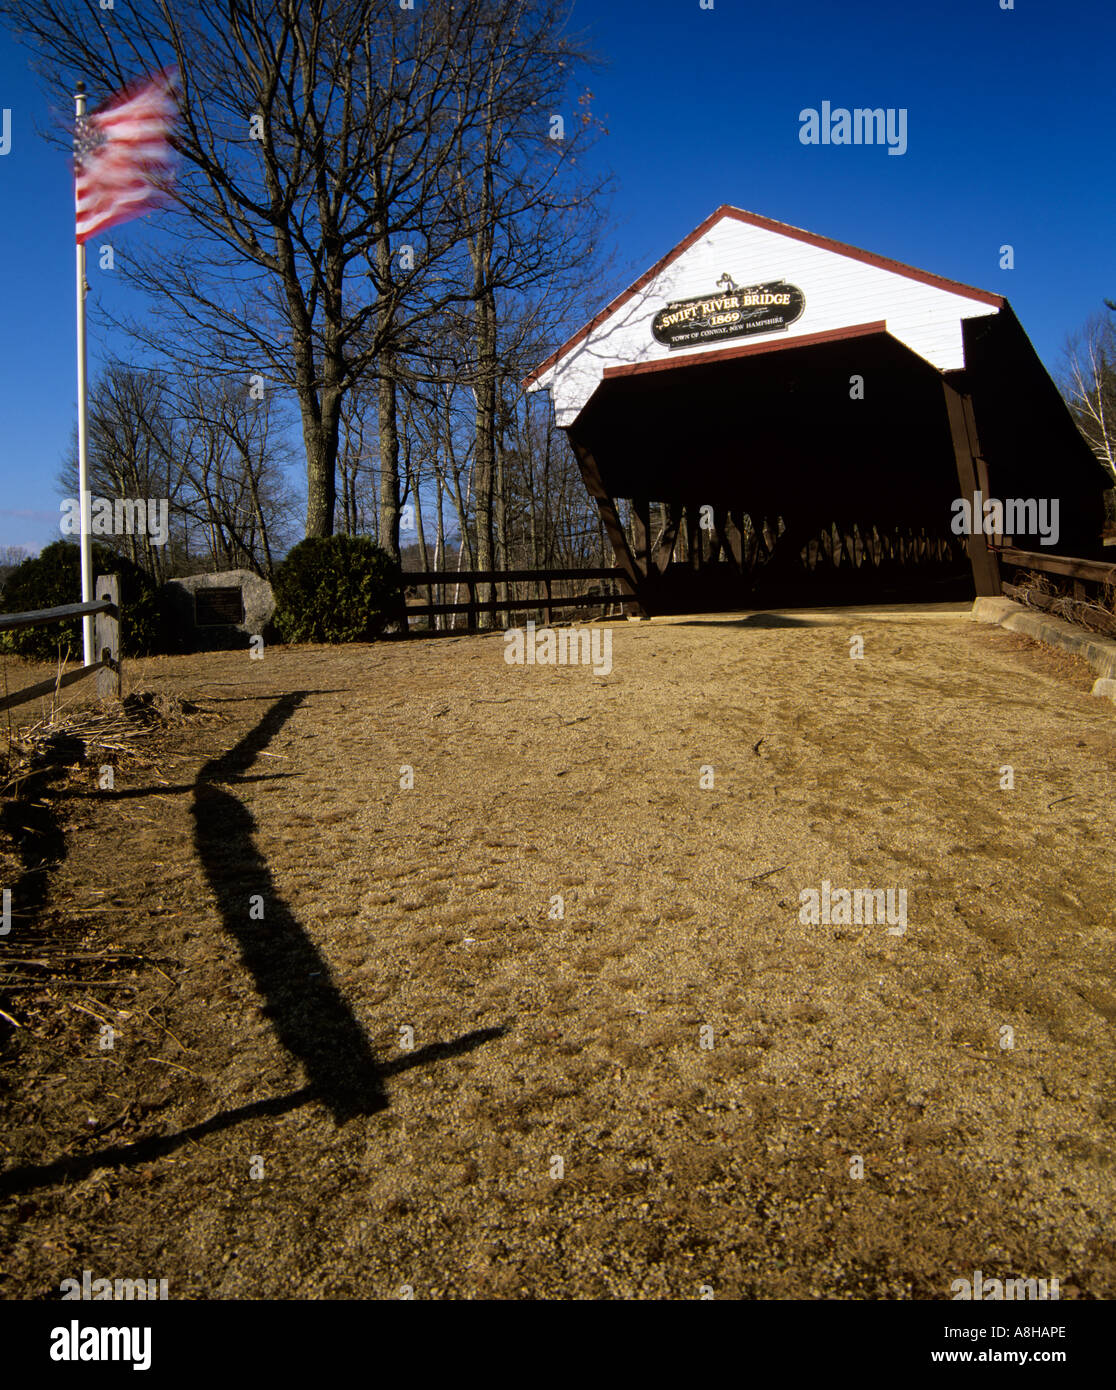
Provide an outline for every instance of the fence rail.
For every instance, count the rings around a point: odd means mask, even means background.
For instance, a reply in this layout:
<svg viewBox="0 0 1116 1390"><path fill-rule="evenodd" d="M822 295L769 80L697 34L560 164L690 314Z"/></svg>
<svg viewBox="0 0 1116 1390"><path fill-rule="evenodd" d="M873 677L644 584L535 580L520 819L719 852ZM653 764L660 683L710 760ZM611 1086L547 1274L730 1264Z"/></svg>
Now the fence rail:
<svg viewBox="0 0 1116 1390"><path fill-rule="evenodd" d="M465 587L468 592L468 601L413 603L406 604L406 620L465 614L467 631L475 629L478 614L540 610L547 624L551 623L554 610L600 606L607 607L624 602L627 596L621 592L607 593L584 592L564 595L554 593L554 584L575 584L595 580L607 581L619 587L624 572L615 566L598 568L533 570L517 569L475 571L433 571L405 572L403 576L404 591L444 589L448 586ZM530 598L477 598L477 587L499 584L533 584L543 591Z"/></svg>
<svg viewBox="0 0 1116 1390"><path fill-rule="evenodd" d="M115 606L108 599L82 603L76 603L43 610L35 610L12 614L0 614L0 632L16 630L63 621L74 618L106 612Z"/></svg>
<svg viewBox="0 0 1116 1390"><path fill-rule="evenodd" d="M92 602L70 604L48 609L0 615L0 633L38 626L45 626L87 616L95 616L95 649L100 659L89 665L28 687L0 699L0 711L78 682L94 674L97 678L97 693L100 698L119 697L121 690L121 670L119 628L119 577L114 574L98 576L95 587L97 597Z"/></svg>
<svg viewBox="0 0 1116 1390"><path fill-rule="evenodd" d="M1053 554L1023 550L1010 546L992 546L993 550L1002 563L1079 580L1105 584L1116 583L1116 563L1083 559Z"/></svg>
<svg viewBox="0 0 1116 1390"><path fill-rule="evenodd" d="M1116 563L1018 549L1012 545L989 546L1001 563L1015 571L1030 571L1072 582L1072 595L1063 591L1043 592L1031 584L1002 581L1001 590L1007 597L1063 618L1087 629L1116 637L1116 615L1112 610L1111 596L1116 587Z"/></svg>
<svg viewBox="0 0 1116 1390"><path fill-rule="evenodd" d="M463 570L443 571L404 571L403 576L404 588L409 589L454 583L480 583L511 582L574 581L598 579L617 579L623 572L617 567L600 568L570 569L517 569L474 571Z"/></svg>

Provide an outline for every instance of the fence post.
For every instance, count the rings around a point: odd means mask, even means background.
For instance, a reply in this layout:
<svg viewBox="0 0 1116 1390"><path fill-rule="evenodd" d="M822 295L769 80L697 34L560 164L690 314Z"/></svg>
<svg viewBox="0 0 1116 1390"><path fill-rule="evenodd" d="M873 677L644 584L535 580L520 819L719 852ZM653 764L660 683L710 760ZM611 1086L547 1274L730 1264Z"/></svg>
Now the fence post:
<svg viewBox="0 0 1116 1390"><path fill-rule="evenodd" d="M112 610L95 614L95 652L97 660L105 663L105 667L97 672L97 694L100 699L121 697L121 661L119 631L119 577L113 574L97 576L95 588L95 599L99 601L107 599L114 605Z"/></svg>

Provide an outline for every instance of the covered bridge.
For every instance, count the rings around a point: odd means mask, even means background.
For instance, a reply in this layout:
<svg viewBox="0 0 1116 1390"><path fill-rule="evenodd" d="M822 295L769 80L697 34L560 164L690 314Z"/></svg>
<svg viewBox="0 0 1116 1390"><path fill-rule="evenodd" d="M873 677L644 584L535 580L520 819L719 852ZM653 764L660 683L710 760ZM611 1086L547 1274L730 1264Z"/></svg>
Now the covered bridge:
<svg viewBox="0 0 1116 1390"><path fill-rule="evenodd" d="M956 504L977 494L977 525L986 499L1020 501L1008 514L1016 547L1084 556L1099 554L1106 480L1006 299L734 207L721 207L530 374L527 388L548 390L610 538L635 611L702 611L798 602L828 603L962 597L999 592L998 566L984 533L958 533L966 518Z"/></svg>

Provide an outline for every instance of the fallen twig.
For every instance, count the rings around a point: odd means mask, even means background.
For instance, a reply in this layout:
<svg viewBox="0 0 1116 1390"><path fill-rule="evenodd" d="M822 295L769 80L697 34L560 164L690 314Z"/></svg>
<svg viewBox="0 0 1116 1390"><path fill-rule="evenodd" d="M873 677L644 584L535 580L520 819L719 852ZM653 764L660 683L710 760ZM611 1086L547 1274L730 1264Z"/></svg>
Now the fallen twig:
<svg viewBox="0 0 1116 1390"><path fill-rule="evenodd" d="M3 980L2 985L3 989L26 988L34 988L48 991L61 986L73 986L83 988L96 987L119 988L136 990L137 986L134 983L110 980L85 980L67 977L48 977L39 979L27 979Z"/></svg>
<svg viewBox="0 0 1116 1390"><path fill-rule="evenodd" d="M171 1066L176 1069L182 1070L200 1080L202 1079L199 1074L193 1071L189 1068L169 1060L155 1057L145 1059L145 1060Z"/></svg>
<svg viewBox="0 0 1116 1390"><path fill-rule="evenodd" d="M70 1007L85 1013L103 1023L111 1023L111 1020L103 1016L84 1006L77 1004L71 1002Z"/></svg>
<svg viewBox="0 0 1116 1390"><path fill-rule="evenodd" d="M145 1016L149 1018L151 1022L157 1026L181 1048L185 1051L192 1051L195 1050L182 1043L180 1039L161 1023L153 1017L149 1010L143 1010Z"/></svg>

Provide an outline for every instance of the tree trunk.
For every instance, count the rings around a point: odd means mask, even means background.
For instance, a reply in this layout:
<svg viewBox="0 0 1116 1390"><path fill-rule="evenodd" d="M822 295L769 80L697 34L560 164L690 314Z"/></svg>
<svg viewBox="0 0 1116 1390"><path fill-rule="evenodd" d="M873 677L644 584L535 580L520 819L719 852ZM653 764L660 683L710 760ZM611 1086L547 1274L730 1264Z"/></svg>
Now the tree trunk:
<svg viewBox="0 0 1116 1390"><path fill-rule="evenodd" d="M395 382L391 379L389 366L378 382L378 427L380 463L381 468L379 522L380 543L396 561L400 561L400 500L399 441L398 437Z"/></svg>
<svg viewBox="0 0 1116 1390"><path fill-rule="evenodd" d="M307 507L305 532L307 537L327 537L333 535L336 498L336 463L338 443L336 405L333 409L333 428L331 433L328 414L317 400L308 399L312 393L308 388L299 391L307 472Z"/></svg>
<svg viewBox="0 0 1116 1390"><path fill-rule="evenodd" d="M430 568L427 546L424 535L418 474L417 468L409 469L411 491L414 501L415 519L421 570L428 572ZM434 603L433 592L429 583L426 587L426 601L430 604Z"/></svg>
<svg viewBox="0 0 1116 1390"><path fill-rule="evenodd" d="M501 432L497 430L495 441L496 475L493 502L493 516L496 569L508 569L507 534L506 483L505 452ZM496 587L497 598L505 602L509 596L509 588L507 582L501 582ZM508 614L504 613L504 623Z"/></svg>
<svg viewBox="0 0 1116 1390"><path fill-rule="evenodd" d="M270 583L274 581L274 568L267 528L258 492L257 480L249 462L247 462L248 478L255 524L258 528L264 555L263 577Z"/></svg>
<svg viewBox="0 0 1116 1390"><path fill-rule="evenodd" d="M495 476L496 392L496 329L494 296L488 288L478 294L475 307L477 354L477 380L476 384L474 501L476 524L476 566L482 571L495 569L493 530L493 496ZM491 601L493 588L487 583L478 586L478 597L481 602ZM479 628L486 629L495 626L495 614L480 613Z"/></svg>
<svg viewBox="0 0 1116 1390"><path fill-rule="evenodd" d="M390 350L383 350L377 363L378 385L378 425L380 468L379 542L396 561L401 560L399 540L400 510L399 442L397 416L396 371L394 356ZM391 250L387 233L379 236L376 249L377 267L381 292L386 298L392 275ZM387 341L393 315L393 308L389 297L379 315L379 327Z"/></svg>
<svg viewBox="0 0 1116 1390"><path fill-rule="evenodd" d="M443 501L444 483L441 470L436 469L436 540L434 568L439 571L445 569L445 546ZM439 583L436 587L436 602L440 604L444 603L444 585ZM435 621L434 626L440 628L445 624L441 615Z"/></svg>

